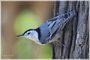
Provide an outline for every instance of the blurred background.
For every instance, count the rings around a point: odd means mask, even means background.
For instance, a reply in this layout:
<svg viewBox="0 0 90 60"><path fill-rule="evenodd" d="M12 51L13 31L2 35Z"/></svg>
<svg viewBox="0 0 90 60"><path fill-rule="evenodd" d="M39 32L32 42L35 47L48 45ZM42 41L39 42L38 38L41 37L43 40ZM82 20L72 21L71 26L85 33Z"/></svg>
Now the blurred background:
<svg viewBox="0 0 90 60"><path fill-rule="evenodd" d="M34 29L41 25L43 23L48 19L52 17L53 15L54 2L52 1L38 1L38 2L36 1L32 2L34 1L24 2L26 1L21 2L17 1L19 2L2 1L4 2L1 2L1 55L2 59L14 58L17 59L39 59L37 58L42 59L48 59L52 58L52 49L50 44L46 45L42 45L42 46L37 44L34 42L28 39L24 38L18 38L15 36L21 34L25 31L29 29Z"/></svg>

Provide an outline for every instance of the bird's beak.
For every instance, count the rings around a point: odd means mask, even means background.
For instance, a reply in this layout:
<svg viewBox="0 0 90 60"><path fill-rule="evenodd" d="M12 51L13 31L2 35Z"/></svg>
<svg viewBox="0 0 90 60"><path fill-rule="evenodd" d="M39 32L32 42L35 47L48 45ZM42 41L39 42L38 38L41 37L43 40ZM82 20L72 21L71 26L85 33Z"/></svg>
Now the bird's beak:
<svg viewBox="0 0 90 60"><path fill-rule="evenodd" d="M20 37L24 35L22 35L17 35L17 37Z"/></svg>

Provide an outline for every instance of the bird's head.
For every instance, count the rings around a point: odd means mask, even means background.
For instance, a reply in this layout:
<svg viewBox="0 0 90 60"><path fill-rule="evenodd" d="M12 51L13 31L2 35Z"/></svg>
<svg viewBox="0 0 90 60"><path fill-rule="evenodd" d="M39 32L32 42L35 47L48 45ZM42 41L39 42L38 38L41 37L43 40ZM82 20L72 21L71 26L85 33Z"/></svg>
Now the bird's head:
<svg viewBox="0 0 90 60"><path fill-rule="evenodd" d="M30 30L26 30L23 34L16 36L19 37L24 37L29 39L39 44L42 44L39 42L38 33L37 31L33 29L28 29Z"/></svg>

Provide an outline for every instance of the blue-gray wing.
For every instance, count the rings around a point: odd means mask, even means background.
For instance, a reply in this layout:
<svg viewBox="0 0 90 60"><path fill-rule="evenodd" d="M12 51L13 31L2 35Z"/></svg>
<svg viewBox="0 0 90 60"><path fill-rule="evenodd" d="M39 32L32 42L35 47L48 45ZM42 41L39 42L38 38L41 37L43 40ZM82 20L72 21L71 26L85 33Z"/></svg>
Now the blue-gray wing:
<svg viewBox="0 0 90 60"><path fill-rule="evenodd" d="M46 43L50 40L51 40L53 35L55 35L55 32L59 31L57 30L59 29L63 29L63 28L68 21L76 15L76 13L73 9L73 11L71 11L67 13L57 16L47 21L39 27L41 32L41 35L40 42L45 43Z"/></svg>

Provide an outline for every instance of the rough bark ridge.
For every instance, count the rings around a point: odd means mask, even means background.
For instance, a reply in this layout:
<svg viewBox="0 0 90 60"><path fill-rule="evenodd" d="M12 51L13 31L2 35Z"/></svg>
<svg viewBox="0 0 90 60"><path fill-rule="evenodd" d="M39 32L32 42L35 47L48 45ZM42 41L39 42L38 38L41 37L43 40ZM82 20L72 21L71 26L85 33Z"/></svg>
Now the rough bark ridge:
<svg viewBox="0 0 90 60"><path fill-rule="evenodd" d="M88 25L89 19L88 20L89 16L89 2L87 1L57 1L55 5L55 9L54 7L55 11L54 14L55 16L58 15L62 14L71 10L74 9L77 11L77 16L73 18L74 19L70 21L65 27L62 32L60 30L60 37L61 35L60 39L57 40L59 41L54 42L53 45L53 59L63 59L67 58L65 59L72 58L89 58L89 25L88 27L89 23ZM58 31L57 33L59 33Z"/></svg>

